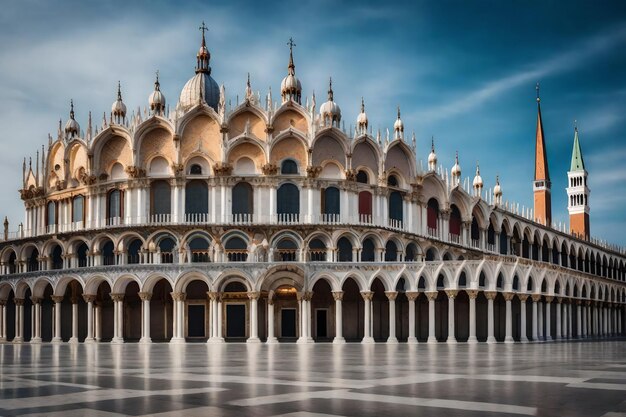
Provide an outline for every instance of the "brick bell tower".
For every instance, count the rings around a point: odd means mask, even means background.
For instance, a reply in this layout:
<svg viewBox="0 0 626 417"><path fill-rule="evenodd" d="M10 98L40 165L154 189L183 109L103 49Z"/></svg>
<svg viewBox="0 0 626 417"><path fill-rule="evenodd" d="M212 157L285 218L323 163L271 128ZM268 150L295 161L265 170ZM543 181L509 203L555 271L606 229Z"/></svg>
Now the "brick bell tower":
<svg viewBox="0 0 626 417"><path fill-rule="evenodd" d="M587 172L584 165L584 162L579 140L577 127L575 127L573 149L570 169L568 172L568 185L567 189L568 201L568 209L570 220L570 233L588 240L590 235L589 210L588 198L590 191L587 185Z"/></svg>
<svg viewBox="0 0 626 417"><path fill-rule="evenodd" d="M542 123L539 92L539 82L536 86L537 96L537 108L538 112L536 134L535 167L535 171L533 184L534 198L534 217L537 222L551 227L552 220L551 209L551 183L549 173L544 133Z"/></svg>

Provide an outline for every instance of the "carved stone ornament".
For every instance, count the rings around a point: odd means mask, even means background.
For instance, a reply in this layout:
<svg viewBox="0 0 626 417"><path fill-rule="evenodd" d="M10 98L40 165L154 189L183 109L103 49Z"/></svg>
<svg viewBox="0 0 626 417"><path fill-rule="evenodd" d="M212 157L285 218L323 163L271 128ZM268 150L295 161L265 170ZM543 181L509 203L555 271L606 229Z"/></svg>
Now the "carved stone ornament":
<svg viewBox="0 0 626 417"><path fill-rule="evenodd" d="M356 170L352 169L346 169L345 172L346 180L349 181L356 181L356 176L357 174Z"/></svg>
<svg viewBox="0 0 626 417"><path fill-rule="evenodd" d="M140 178L145 177L146 173L145 170L141 169L140 167L134 166L127 166L125 170L129 177L132 178Z"/></svg>
<svg viewBox="0 0 626 417"><path fill-rule="evenodd" d="M271 175L276 175L278 172L278 166L274 164L268 163L264 165L261 168L263 174L268 176Z"/></svg>
<svg viewBox="0 0 626 417"><path fill-rule="evenodd" d="M317 178L321 172L322 168L321 166L308 166L306 172L307 170L307 177L310 178Z"/></svg>
<svg viewBox="0 0 626 417"><path fill-rule="evenodd" d="M172 165L172 169L174 173L175 176L181 176L184 170L184 165L182 164L173 163Z"/></svg>
<svg viewBox="0 0 626 417"><path fill-rule="evenodd" d="M227 163L219 163L219 162L214 165L214 172L216 176L227 176L231 175L232 169L233 169L231 165Z"/></svg>

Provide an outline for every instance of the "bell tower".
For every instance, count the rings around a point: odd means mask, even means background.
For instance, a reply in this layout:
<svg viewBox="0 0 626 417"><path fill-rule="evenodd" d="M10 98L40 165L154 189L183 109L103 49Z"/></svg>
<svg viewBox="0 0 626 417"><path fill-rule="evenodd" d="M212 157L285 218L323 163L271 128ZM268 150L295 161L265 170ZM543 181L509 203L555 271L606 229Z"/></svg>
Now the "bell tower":
<svg viewBox="0 0 626 417"><path fill-rule="evenodd" d="M537 118L536 139L535 162L535 171L533 184L534 198L534 216L536 221L547 226L551 226L552 221L551 210L551 183L549 173L548 164L540 105L539 88L538 82L536 86L537 96L537 108L538 114Z"/></svg>
<svg viewBox="0 0 626 417"><path fill-rule="evenodd" d="M590 191L587 185L587 178L588 174L585 167L579 140L577 127L575 127L573 149L570 169L568 172L568 185L567 189L568 201L568 209L570 220L570 233L576 235L581 238L588 240L590 235L589 212L588 198Z"/></svg>

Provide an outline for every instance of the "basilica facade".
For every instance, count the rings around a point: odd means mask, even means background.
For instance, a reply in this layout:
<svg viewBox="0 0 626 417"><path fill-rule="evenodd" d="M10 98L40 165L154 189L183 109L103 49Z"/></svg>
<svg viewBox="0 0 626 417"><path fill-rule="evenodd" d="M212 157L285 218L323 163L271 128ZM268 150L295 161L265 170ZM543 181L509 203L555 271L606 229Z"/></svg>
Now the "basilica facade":
<svg viewBox="0 0 626 417"><path fill-rule="evenodd" d="M391 134L372 133L363 101L354 129L345 130L330 80L327 98L318 108L315 97L303 103L301 82L296 75L292 41L279 101L253 93L249 78L243 101L228 106L225 91L211 76L210 57L203 32L194 75L185 85L175 106L169 110L157 76L146 111L128 114L120 86L109 114L105 114L98 129L89 116L87 129L82 131L71 106L68 120L31 163L25 163L20 193L25 205L25 222L12 232L6 219L0 247L0 341L13 343L205 341L374 343L522 342L623 336L626 300L626 251L590 238L587 175L577 130L574 134L572 162L568 177L569 228L552 224L551 187L540 104L538 97L533 211L505 202L499 180L491 190L485 190L478 166L471 182L463 178L458 156L450 171L439 164L433 141L426 167L419 164L414 137L407 137L399 109Z"/></svg>

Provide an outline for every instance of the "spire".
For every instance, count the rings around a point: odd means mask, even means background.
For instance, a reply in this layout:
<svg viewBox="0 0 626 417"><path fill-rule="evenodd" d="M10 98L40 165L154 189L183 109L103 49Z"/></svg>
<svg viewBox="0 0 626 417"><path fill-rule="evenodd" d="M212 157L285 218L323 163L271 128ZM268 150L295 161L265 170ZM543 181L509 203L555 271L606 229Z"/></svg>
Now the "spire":
<svg viewBox="0 0 626 417"><path fill-rule="evenodd" d="M247 78L245 96L246 101L251 102L253 97L253 92L251 86L250 78L250 74L248 71Z"/></svg>
<svg viewBox="0 0 626 417"><path fill-rule="evenodd" d="M211 73L211 69L209 65L210 59L210 54L206 46L205 33L208 29L203 21L199 29L202 33L202 37L201 46L197 54L197 65L195 71L197 73L207 73L209 76Z"/></svg>
<svg viewBox="0 0 626 417"><path fill-rule="evenodd" d="M70 119L74 120L75 116L74 112L73 99L71 99L70 102L71 107L70 110Z"/></svg>
<svg viewBox="0 0 626 417"><path fill-rule="evenodd" d="M118 79L117 99L120 101L122 101L121 87L121 83Z"/></svg>
<svg viewBox="0 0 626 417"><path fill-rule="evenodd" d="M332 77L329 77L329 82L328 97L328 101L333 101L333 97L332 82Z"/></svg>
<svg viewBox="0 0 626 417"><path fill-rule="evenodd" d="M288 73L291 75L295 75L295 66L293 58L293 47L296 46L296 45L291 37L290 37L289 41L287 44L290 48L290 54L288 68Z"/></svg>
<svg viewBox="0 0 626 417"><path fill-rule="evenodd" d="M534 178L536 182L541 180L549 182L550 180L547 157L545 141L540 104L539 87L539 82L536 86L537 98L537 117L536 140L535 165L535 174Z"/></svg>
<svg viewBox="0 0 626 417"><path fill-rule="evenodd" d="M361 113L364 113L365 111L364 99L362 96L361 105Z"/></svg>
<svg viewBox="0 0 626 417"><path fill-rule="evenodd" d="M575 121L575 126L574 141L572 155L570 171L584 171L585 167L582 153L579 141L578 134L578 130Z"/></svg>

